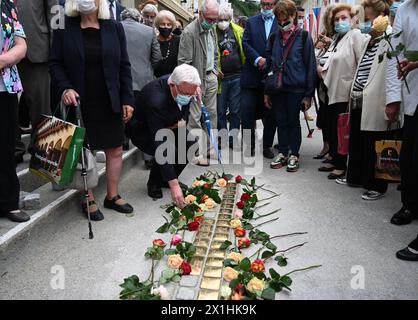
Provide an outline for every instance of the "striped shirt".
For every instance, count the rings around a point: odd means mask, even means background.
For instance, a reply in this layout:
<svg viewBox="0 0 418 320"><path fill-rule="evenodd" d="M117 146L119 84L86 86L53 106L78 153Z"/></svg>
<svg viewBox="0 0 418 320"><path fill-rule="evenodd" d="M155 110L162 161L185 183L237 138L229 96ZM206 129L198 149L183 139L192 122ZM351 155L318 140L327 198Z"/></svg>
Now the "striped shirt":
<svg viewBox="0 0 418 320"><path fill-rule="evenodd" d="M363 91L366 84L368 80L369 76L373 63L379 44L379 42L374 43L370 48L368 48L360 63L357 74L354 83L353 91Z"/></svg>

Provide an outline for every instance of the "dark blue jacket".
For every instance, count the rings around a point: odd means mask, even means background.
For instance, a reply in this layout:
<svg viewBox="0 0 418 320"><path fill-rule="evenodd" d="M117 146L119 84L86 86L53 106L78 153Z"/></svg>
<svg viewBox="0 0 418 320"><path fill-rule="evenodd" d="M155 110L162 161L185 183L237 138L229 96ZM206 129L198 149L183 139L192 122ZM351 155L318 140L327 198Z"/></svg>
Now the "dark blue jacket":
<svg viewBox="0 0 418 320"><path fill-rule="evenodd" d="M284 64L283 83L283 91L290 92L297 92L304 93L304 97L309 98L313 97L315 91L317 75L317 69L313 42L310 34L306 32L305 43L303 43L303 32L299 28L298 34L289 53L286 63ZM282 63L284 51L288 47L290 40L284 47L283 42L282 33L278 31L272 34L267 44L267 66L265 69L266 76L270 71L277 70L277 67Z"/></svg>
<svg viewBox="0 0 418 320"><path fill-rule="evenodd" d="M49 67L52 81L59 90L60 96L65 89L73 89L79 93L82 102L84 97L85 79L84 47L79 17L72 18L66 17L64 29L54 31ZM122 105L129 105L134 106L135 101L133 96L131 68L127 51L125 34L121 24L113 20L99 20L100 24L102 40L103 60L104 76L112 106L113 111L119 113L122 109Z"/></svg>
<svg viewBox="0 0 418 320"><path fill-rule="evenodd" d="M121 21L121 14L126 8L117 1L116 2L116 16L117 14L116 19L117 21Z"/></svg>
<svg viewBox="0 0 418 320"><path fill-rule="evenodd" d="M255 88L260 86L262 82L262 73L259 68L254 66L255 61L259 56L266 58L266 50L267 38L266 38L264 21L261 14L256 16L249 18L247 22L242 41L246 59L241 75L241 87L246 88ZM271 29L270 34L276 31L278 27L278 24L276 18L274 18Z"/></svg>

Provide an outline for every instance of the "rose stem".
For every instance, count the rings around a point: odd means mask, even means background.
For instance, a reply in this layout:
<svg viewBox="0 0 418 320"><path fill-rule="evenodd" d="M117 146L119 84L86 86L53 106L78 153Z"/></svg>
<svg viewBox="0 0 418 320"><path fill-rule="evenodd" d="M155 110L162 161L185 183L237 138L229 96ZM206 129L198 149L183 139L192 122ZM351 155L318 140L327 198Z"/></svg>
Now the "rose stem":
<svg viewBox="0 0 418 320"><path fill-rule="evenodd" d="M323 265L313 265L315 266L306 267L308 268L297 269L290 272L284 275L285 276L287 276L291 274L296 272L303 271L315 268L321 267Z"/></svg>
<svg viewBox="0 0 418 320"><path fill-rule="evenodd" d="M282 209L279 209L275 210L269 213L261 215L256 213L258 216L258 217L253 219L253 220L257 220L257 219L269 216L281 210Z"/></svg>
<svg viewBox="0 0 418 320"><path fill-rule="evenodd" d="M269 240L276 239L274 238L278 238L294 235L301 235L309 233L307 232L296 232L294 233L284 234L271 237L270 238Z"/></svg>
<svg viewBox="0 0 418 320"><path fill-rule="evenodd" d="M279 218L278 217L273 219L272 219L259 224L253 227L256 228L260 227L260 226L270 222L278 220Z"/></svg>

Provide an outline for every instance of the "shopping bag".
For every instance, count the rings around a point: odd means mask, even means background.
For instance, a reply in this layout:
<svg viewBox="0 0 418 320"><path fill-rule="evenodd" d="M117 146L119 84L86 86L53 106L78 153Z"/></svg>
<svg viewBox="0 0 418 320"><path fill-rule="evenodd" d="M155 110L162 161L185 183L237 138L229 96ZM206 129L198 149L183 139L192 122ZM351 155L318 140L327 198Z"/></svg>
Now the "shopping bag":
<svg viewBox="0 0 418 320"><path fill-rule="evenodd" d="M56 184L63 186L67 186L72 182L84 141L85 133L85 129L65 121L52 116L46 116L44 115L35 129L35 136L29 168L31 172L40 176Z"/></svg>
<svg viewBox="0 0 418 320"><path fill-rule="evenodd" d="M343 156L348 155L349 151L349 147L350 127L350 114L348 113L341 113L343 114L339 114L338 119L337 130L338 128L338 148L337 150L338 154L343 155Z"/></svg>
<svg viewBox="0 0 418 320"><path fill-rule="evenodd" d="M90 189L94 189L98 184L99 178L97 164L96 159L92 151L87 148L83 148L81 152L84 152L85 158L85 167L87 188ZM72 182L68 186L69 189L84 190L86 186L85 187L84 181L84 177L82 174L82 170L83 170L81 161L79 161L76 168L74 176Z"/></svg>
<svg viewBox="0 0 418 320"><path fill-rule="evenodd" d="M381 141L376 141L375 146L377 157L376 156L375 174L375 178L381 179L393 182L401 182L400 158L400 154L402 145L402 142L397 140L383 140Z"/></svg>

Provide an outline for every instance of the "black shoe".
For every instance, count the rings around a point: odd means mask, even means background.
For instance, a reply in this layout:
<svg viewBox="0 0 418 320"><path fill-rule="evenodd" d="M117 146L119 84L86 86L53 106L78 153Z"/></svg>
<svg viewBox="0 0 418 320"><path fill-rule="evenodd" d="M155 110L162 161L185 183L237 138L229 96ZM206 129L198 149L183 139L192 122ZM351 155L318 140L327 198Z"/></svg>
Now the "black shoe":
<svg viewBox="0 0 418 320"><path fill-rule="evenodd" d="M326 153L322 154L317 154L317 155L313 157L313 159L320 160L325 158L328 153L327 151ZM323 163L327 163L329 162L325 162Z"/></svg>
<svg viewBox="0 0 418 320"><path fill-rule="evenodd" d="M332 166L332 167L323 166L319 168L318 167L318 171L323 172L331 172L336 168Z"/></svg>
<svg viewBox="0 0 418 320"><path fill-rule="evenodd" d="M411 252L407 247L401 250L396 253L396 257L399 259L407 261L418 261L418 254Z"/></svg>
<svg viewBox="0 0 418 320"><path fill-rule="evenodd" d="M7 214L8 219L14 222L21 223L26 222L30 220L30 216L26 213L20 210L16 210L8 213Z"/></svg>
<svg viewBox="0 0 418 320"><path fill-rule="evenodd" d="M327 164L332 164L332 159L326 159L322 161L322 163Z"/></svg>
<svg viewBox="0 0 418 320"><path fill-rule="evenodd" d="M154 185L148 184L147 185L148 193L149 197L153 198L154 199L159 199L163 198L163 194L161 189L162 188Z"/></svg>
<svg viewBox="0 0 418 320"><path fill-rule="evenodd" d="M397 191L402 191L402 186L400 183L397 187Z"/></svg>
<svg viewBox="0 0 418 320"><path fill-rule="evenodd" d="M23 162L24 160L23 155L18 155L20 156L15 156L16 164L19 164Z"/></svg>
<svg viewBox="0 0 418 320"><path fill-rule="evenodd" d="M124 151L128 151L130 148L130 146L129 141L127 141L123 143L122 148Z"/></svg>
<svg viewBox="0 0 418 320"><path fill-rule="evenodd" d="M95 211L90 211L90 220L93 221L99 221L104 220L104 216L102 212L98 209ZM88 215L86 202L82 204L82 209L83 213L87 216ZM97 206L96 202L93 200L91 201L89 201L89 207L95 205Z"/></svg>
<svg viewBox="0 0 418 320"><path fill-rule="evenodd" d="M271 150L270 148L264 148L263 151L263 156L268 159L272 159L274 158L274 154Z"/></svg>
<svg viewBox="0 0 418 320"><path fill-rule="evenodd" d="M126 203L122 205L117 204L116 201L117 201L123 198L119 195L116 196L109 200L107 197L104 200L104 207L110 209L112 209L121 213L128 214L133 212L134 210L132 206L130 204Z"/></svg>
<svg viewBox="0 0 418 320"><path fill-rule="evenodd" d="M332 172L328 175L328 179L333 180L345 177L345 173L346 174L344 170L341 174L336 174Z"/></svg>
<svg viewBox="0 0 418 320"><path fill-rule="evenodd" d="M277 143L276 146L275 144L273 148L277 150L279 150L279 146Z"/></svg>
<svg viewBox="0 0 418 320"><path fill-rule="evenodd" d="M250 151L251 157L254 157L255 155L255 149L253 146Z"/></svg>
<svg viewBox="0 0 418 320"><path fill-rule="evenodd" d="M390 223L397 225L405 225L411 223L412 220L418 218L416 214L407 209L403 207L396 213L395 213L391 219Z"/></svg>

